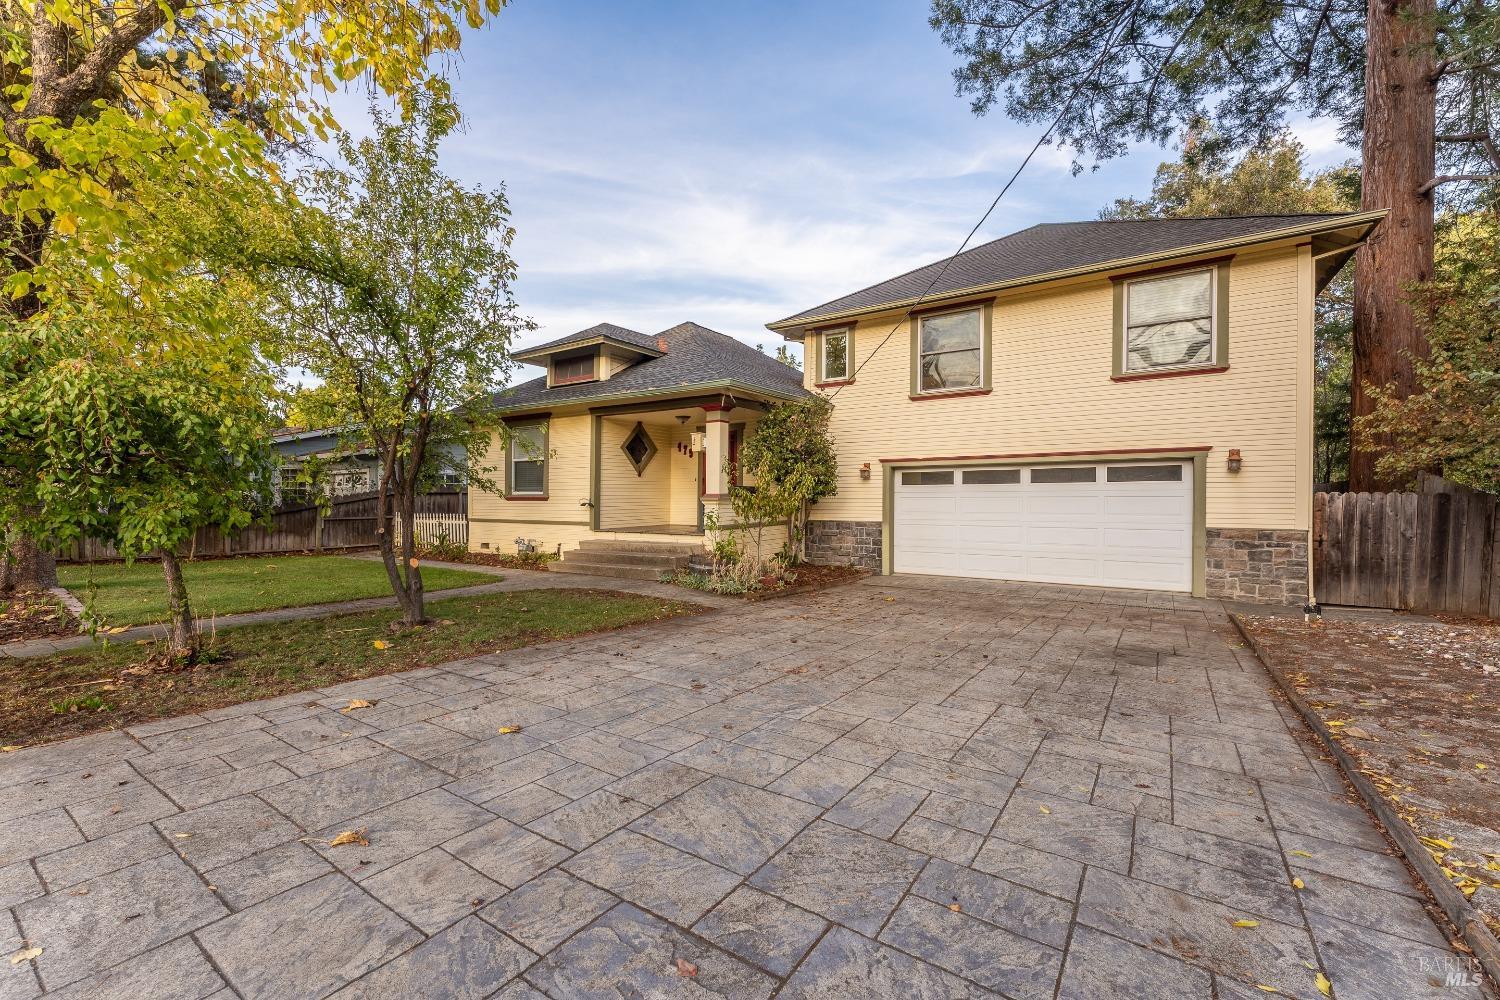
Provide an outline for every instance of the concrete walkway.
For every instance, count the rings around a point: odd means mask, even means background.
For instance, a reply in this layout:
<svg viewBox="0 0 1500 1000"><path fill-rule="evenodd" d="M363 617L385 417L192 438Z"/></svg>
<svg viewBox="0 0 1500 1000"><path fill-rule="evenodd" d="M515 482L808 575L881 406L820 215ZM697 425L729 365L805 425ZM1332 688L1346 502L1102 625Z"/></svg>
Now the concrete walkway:
<svg viewBox="0 0 1500 1000"><path fill-rule="evenodd" d="M470 659L0 755L0 957L0 997L478 998L711 997L749 1000L1014 998L1255 1000L1269 994L1319 1000L1318 973L1330 979L1335 1000L1481 997L1405 869L1230 628L1218 603L1166 596L898 577Z"/></svg>
<svg viewBox="0 0 1500 1000"><path fill-rule="evenodd" d="M426 592L426 600L430 602L450 598L531 589L604 589L663 597L719 608L743 606L744 602L666 584L573 574L567 575L528 570L513 570L451 562L425 562L426 566L447 567L503 577L494 583ZM391 596L218 616L196 620L201 630L225 630L242 626L305 620L396 607L397 601ZM0 645L0 657L24 659L103 644L86 634L68 637L28 640ZM151 623L100 637L111 643L129 643L145 639L160 639L166 635L166 625Z"/></svg>

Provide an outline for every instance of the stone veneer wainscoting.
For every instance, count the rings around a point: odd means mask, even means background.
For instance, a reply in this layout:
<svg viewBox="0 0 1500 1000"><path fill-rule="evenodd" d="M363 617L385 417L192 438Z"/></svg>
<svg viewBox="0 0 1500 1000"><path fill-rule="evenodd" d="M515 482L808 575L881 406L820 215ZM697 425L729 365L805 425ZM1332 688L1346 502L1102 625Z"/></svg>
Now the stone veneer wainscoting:
<svg viewBox="0 0 1500 1000"><path fill-rule="evenodd" d="M1206 547L1206 588L1208 597L1270 604L1299 605L1306 603L1309 556L1308 533L1304 531L1218 528L1208 528Z"/></svg>
<svg viewBox="0 0 1500 1000"><path fill-rule="evenodd" d="M878 573L882 568L882 524L877 521L825 521L813 520L808 523L807 558L810 563L825 565L850 565L863 567Z"/></svg>

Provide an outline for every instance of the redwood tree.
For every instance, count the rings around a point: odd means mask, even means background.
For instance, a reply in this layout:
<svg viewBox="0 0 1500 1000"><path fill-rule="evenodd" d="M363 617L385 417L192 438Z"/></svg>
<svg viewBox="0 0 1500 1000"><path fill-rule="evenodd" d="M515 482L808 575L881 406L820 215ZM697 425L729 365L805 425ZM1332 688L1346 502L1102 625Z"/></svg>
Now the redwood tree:
<svg viewBox="0 0 1500 1000"><path fill-rule="evenodd" d="M1191 123L1204 122L1212 133L1241 148L1264 144L1280 131L1295 108L1335 119L1346 139L1363 143L1362 207L1390 209L1390 215L1355 261L1355 415L1371 410L1368 385L1394 383L1403 394L1415 388L1414 364L1426 354L1425 338L1403 290L1431 276L1434 199L1473 199L1500 178L1500 101L1500 13L1494 4L1465 0L1226 0L1208 5L1181 0L933 0L931 22L963 61L955 73L959 91L970 96L976 114L1000 104L1014 119L1057 124L1054 138L1074 150L1079 162L1123 155L1134 141L1166 142ZM1352 489L1385 486L1367 449L1351 458Z"/></svg>

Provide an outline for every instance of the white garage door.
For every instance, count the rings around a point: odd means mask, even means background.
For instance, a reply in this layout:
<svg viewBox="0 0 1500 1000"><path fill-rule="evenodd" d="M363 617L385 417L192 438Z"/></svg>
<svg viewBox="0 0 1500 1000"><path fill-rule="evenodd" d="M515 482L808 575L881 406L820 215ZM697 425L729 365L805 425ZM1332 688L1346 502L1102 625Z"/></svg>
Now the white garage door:
<svg viewBox="0 0 1500 1000"><path fill-rule="evenodd" d="M893 568L895 572L1189 592L1192 586L1192 478L1190 461L901 470L894 474Z"/></svg>

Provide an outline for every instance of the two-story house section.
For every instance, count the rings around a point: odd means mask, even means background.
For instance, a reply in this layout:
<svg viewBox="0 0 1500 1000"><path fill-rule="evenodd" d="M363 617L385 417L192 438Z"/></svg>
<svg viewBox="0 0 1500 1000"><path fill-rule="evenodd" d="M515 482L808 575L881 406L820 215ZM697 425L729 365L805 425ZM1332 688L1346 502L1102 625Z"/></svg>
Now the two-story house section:
<svg viewBox="0 0 1500 1000"><path fill-rule="evenodd" d="M814 561L859 562L880 571L1155 590L1280 603L1301 603L1312 593L1308 549L1311 525L1315 297L1384 216L1378 213L1088 222L1038 225L771 323L768 328L804 345L805 387L834 396L833 429L840 457L838 494L814 506L809 542Z"/></svg>

